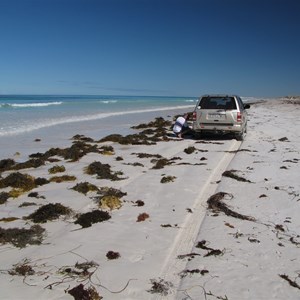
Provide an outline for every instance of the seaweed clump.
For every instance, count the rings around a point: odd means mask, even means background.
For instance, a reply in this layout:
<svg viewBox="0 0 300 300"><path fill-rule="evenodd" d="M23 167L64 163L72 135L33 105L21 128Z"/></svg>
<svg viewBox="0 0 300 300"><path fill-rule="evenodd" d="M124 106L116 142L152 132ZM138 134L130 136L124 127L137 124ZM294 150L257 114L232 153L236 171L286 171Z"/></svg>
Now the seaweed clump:
<svg viewBox="0 0 300 300"><path fill-rule="evenodd" d="M99 190L98 187L88 182L83 182L76 184L77 185L72 188L72 189L76 191L86 195L88 192L93 191L97 191Z"/></svg>
<svg viewBox="0 0 300 300"><path fill-rule="evenodd" d="M69 215L72 211L70 208L66 207L59 203L54 203L56 204L48 204L41 207L31 214L24 219L29 219L33 221L35 223L45 223L48 221L56 220L57 219L62 215Z"/></svg>
<svg viewBox="0 0 300 300"><path fill-rule="evenodd" d="M37 245L41 244L43 238L43 234L45 230L44 228L43 228L39 225L34 225L29 228L30 229L20 228L11 228L5 229L0 227L0 243L3 244L9 243L15 246L15 247L22 248L26 247L27 244L33 245Z"/></svg>
<svg viewBox="0 0 300 300"><path fill-rule="evenodd" d="M153 169L161 169L168 165L170 165L174 162L165 158L162 158L157 160L155 159L151 160L151 162L155 164L152 168Z"/></svg>
<svg viewBox="0 0 300 300"><path fill-rule="evenodd" d="M175 182L173 181L177 178L174 176L166 176L162 177L162 178L160 182L162 183Z"/></svg>
<svg viewBox="0 0 300 300"><path fill-rule="evenodd" d="M91 227L92 225L92 224L105 221L110 219L111 217L108 212L99 210L92 210L94 211L90 212L79 215L77 219L74 223L77 224L81 225L83 229L84 228Z"/></svg>
<svg viewBox="0 0 300 300"><path fill-rule="evenodd" d="M9 193L5 192L1 192L0 195L0 205L5 203L8 199L9 197Z"/></svg>
<svg viewBox="0 0 300 300"><path fill-rule="evenodd" d="M33 177L27 174L24 174L17 172L9 174L7 177L6 177L0 180L0 188L4 188L9 186L15 188L21 189L23 191L28 191L36 187L35 181Z"/></svg>
<svg viewBox="0 0 300 300"><path fill-rule="evenodd" d="M166 281L162 279L161 279L158 281L151 279L151 282L152 286L150 290L148 290L149 293L156 294L160 294L164 296L167 296L169 292L169 289L173 287L173 284L170 282Z"/></svg>
<svg viewBox="0 0 300 300"><path fill-rule="evenodd" d="M250 183L252 182L242 177L235 174L235 172L238 172L235 170L226 170L228 171L224 171L222 175L222 176L227 177L234 179L238 181L244 182L248 182Z"/></svg>
<svg viewBox="0 0 300 300"><path fill-rule="evenodd" d="M62 176L55 176L51 177L49 181L52 182L60 183L66 181L75 181L76 179L76 177L72 175L64 175Z"/></svg>
<svg viewBox="0 0 300 300"><path fill-rule="evenodd" d="M228 208L228 206L224 203L222 201L225 196L229 196L232 198L233 196L227 193L223 192L219 192L209 197L209 199L207 201L208 205L208 209L212 210L215 212L222 212L229 216L240 219L251 221L255 221L255 218L249 216L243 215L232 210Z"/></svg>
<svg viewBox="0 0 300 300"><path fill-rule="evenodd" d="M117 172L112 172L111 170L111 166L108 164L102 164L101 162L97 161L96 161L92 163L85 168L85 172L90 175L94 175L96 174L98 179L108 179L114 181L121 180L125 178L120 178L119 175L123 175L123 173L121 171Z"/></svg>
<svg viewBox="0 0 300 300"><path fill-rule="evenodd" d="M191 154L197 149L193 146L191 146L189 147L184 149L184 152L187 154Z"/></svg>
<svg viewBox="0 0 300 300"><path fill-rule="evenodd" d="M64 172L66 171L65 167L63 165L61 166L58 165L54 166L48 170L49 174L54 174Z"/></svg>
<svg viewBox="0 0 300 300"><path fill-rule="evenodd" d="M68 291L68 292L72 297L73 295L74 300L100 300L104 298L100 296L97 291L93 286L91 286L86 289L85 288L83 284L79 284L79 285L75 287Z"/></svg>

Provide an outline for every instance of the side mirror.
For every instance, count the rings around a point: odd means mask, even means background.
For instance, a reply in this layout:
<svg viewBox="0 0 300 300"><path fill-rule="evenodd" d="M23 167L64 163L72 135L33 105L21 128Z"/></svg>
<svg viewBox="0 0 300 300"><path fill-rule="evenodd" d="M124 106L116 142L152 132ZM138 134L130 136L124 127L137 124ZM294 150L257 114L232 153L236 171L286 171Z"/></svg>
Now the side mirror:
<svg viewBox="0 0 300 300"><path fill-rule="evenodd" d="M250 105L249 104L245 104L247 105L244 105L244 109L250 109Z"/></svg>

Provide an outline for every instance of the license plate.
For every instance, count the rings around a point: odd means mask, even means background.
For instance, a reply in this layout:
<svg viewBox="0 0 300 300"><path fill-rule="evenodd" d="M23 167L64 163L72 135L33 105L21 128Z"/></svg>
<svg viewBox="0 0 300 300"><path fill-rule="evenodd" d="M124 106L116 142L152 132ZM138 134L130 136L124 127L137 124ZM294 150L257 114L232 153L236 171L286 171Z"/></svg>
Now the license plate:
<svg viewBox="0 0 300 300"><path fill-rule="evenodd" d="M221 114L210 114L208 115L209 119L224 119L225 116Z"/></svg>

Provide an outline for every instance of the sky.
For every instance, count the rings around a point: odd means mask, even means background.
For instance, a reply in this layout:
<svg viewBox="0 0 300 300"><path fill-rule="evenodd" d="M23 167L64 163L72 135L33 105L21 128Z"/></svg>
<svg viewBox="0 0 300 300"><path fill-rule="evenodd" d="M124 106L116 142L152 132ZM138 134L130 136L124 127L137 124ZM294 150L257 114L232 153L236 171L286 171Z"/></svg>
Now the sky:
<svg viewBox="0 0 300 300"><path fill-rule="evenodd" d="M233 93L241 96L266 97L293 95L300 95L300 0L0 0L0 94L110 95L193 96L209 93Z"/></svg>

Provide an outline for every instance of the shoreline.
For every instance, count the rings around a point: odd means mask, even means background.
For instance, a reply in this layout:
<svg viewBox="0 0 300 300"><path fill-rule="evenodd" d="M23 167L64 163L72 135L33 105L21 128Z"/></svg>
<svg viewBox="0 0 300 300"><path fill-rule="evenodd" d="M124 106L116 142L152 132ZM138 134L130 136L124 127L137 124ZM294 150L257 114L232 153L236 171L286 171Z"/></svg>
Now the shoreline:
<svg viewBox="0 0 300 300"><path fill-rule="evenodd" d="M45 178L49 181L54 175L48 171L57 165L64 166L66 170L55 175L67 175L77 177L72 181L53 182L38 186L14 199L9 197L1 206L0 227L4 229L15 227L27 229L36 224L46 230L40 245L30 245L19 247L6 243L1 246L2 275L1 280L3 299L30 299L35 296L39 299L73 299L69 291L83 283L86 293L89 288L105 299L181 299L186 296L195 299L206 299L210 296L232 299L276 299L297 298L299 290L289 284L297 277L297 267L300 226L297 215L300 200L298 182L298 164L300 160L299 137L297 130L300 104L281 101L252 104L249 113L248 133L244 142L221 138L204 140L176 139L158 141L154 144L121 144L109 141L100 143L92 141L86 143L97 146L97 151L91 151L74 162L56 155L38 168L22 169L18 172L29 174L35 178ZM41 223L34 223L32 219L23 220L39 208L52 203L59 203L71 209L72 213ZM83 227L75 223L79 216L96 210L106 211L110 215L110 219ZM246 220L228 215L216 208L208 208L207 199L219 193L223 193L219 200L226 205L227 209L252 219ZM86 168L97 161L110 166L110 177L102 178L103 173L86 174ZM85 192L74 190L74 186L87 181L98 189ZM107 188L115 189L112 203L100 203L106 195ZM41 150L27 145L23 153L37 153ZM166 120L170 122L176 111L164 115ZM143 121L133 125L151 122L153 115L149 115ZM14 172L10 170L1 172L2 179ZM18 274L16 266L23 267L24 274ZM226 170L237 177L228 177L223 175ZM0 192L9 192L12 187L5 187ZM28 197L30 192L36 192L35 197ZM19 207L28 202L35 204ZM73 143L68 136L69 147ZM249 181L240 181L235 178L242 178ZM85 141L82 136L78 142ZM156 117L163 116L155 112ZM135 128L132 132L141 132Z"/></svg>

